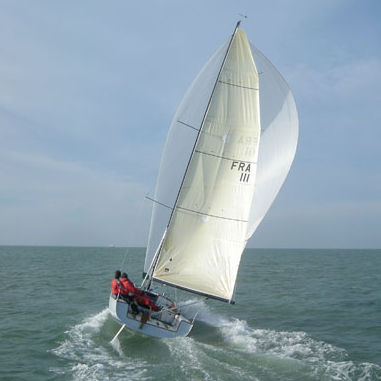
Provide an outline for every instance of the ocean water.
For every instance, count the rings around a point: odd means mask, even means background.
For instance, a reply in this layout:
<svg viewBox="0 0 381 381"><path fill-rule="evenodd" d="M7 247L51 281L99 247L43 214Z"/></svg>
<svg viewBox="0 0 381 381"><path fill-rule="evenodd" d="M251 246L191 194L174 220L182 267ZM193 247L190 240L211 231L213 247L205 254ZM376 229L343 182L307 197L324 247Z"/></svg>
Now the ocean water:
<svg viewBox="0 0 381 381"><path fill-rule="evenodd" d="M139 282L144 259L144 249L52 247L0 247L0 380L212 380L303 380L381 380L381 250L246 250L240 267L234 305L211 301L202 301L193 307L199 311L198 319L189 337L169 340L154 339L124 330L112 346L110 341L120 326L110 318L107 307L110 283L115 269L123 267L134 281ZM188 299L193 300L196 296L188 295Z"/></svg>

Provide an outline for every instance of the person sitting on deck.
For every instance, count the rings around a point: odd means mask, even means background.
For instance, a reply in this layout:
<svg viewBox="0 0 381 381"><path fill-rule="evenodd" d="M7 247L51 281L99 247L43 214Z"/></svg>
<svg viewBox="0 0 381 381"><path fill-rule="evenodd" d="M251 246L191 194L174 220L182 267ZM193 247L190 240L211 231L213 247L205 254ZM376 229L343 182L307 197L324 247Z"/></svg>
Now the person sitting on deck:
<svg viewBox="0 0 381 381"><path fill-rule="evenodd" d="M138 304L143 307L151 309L154 311L159 311L160 309L146 294L142 293L142 294L137 296L135 299Z"/></svg>
<svg viewBox="0 0 381 381"><path fill-rule="evenodd" d="M120 281L123 288L120 293L124 296L134 296L143 294L142 290L134 286L133 282L129 279L127 273L123 272L121 276Z"/></svg>
<svg viewBox="0 0 381 381"><path fill-rule="evenodd" d="M117 297L120 291L120 282L119 277L120 279L121 274L120 270L116 270L115 272L115 276L111 283L112 295L116 297Z"/></svg>

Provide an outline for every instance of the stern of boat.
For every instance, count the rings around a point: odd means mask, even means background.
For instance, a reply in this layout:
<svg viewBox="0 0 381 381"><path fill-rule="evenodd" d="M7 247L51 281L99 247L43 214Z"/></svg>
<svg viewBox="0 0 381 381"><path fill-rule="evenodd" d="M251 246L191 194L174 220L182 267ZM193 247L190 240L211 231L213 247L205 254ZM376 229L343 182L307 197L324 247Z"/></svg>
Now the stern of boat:
<svg viewBox="0 0 381 381"><path fill-rule="evenodd" d="M147 311L140 309L138 314L133 313L128 303L121 299L116 299L112 294L109 299L109 310L112 318L121 324L125 324L130 329L143 334L159 338L172 338L182 336L187 336L193 327L193 321L191 321L182 315L164 307L160 312L154 312L150 315Z"/></svg>

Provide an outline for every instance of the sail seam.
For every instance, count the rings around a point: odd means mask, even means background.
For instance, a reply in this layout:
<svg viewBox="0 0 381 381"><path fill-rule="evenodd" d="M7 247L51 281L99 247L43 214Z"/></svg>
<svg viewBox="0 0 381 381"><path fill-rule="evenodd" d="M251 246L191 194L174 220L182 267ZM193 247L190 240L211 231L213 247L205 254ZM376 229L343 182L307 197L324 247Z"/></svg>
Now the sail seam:
<svg viewBox="0 0 381 381"><path fill-rule="evenodd" d="M199 129L188 124L179 120L177 120L177 122L192 129L196 131L199 131Z"/></svg>
<svg viewBox="0 0 381 381"><path fill-rule="evenodd" d="M235 159L218 155L213 154L197 150L194 151L201 154L203 154L219 158L227 160L236 161L238 161L244 163L256 164L256 162L244 160L239 159Z"/></svg>
<svg viewBox="0 0 381 381"><path fill-rule="evenodd" d="M238 219L226 217L214 215L190 209L178 206L176 206L176 209L178 209L191 212L198 214L207 216L215 218L223 219L228 220L240 222L245 222L247 223L249 221L245 220Z"/></svg>
<svg viewBox="0 0 381 381"><path fill-rule="evenodd" d="M236 87L244 88L245 89L254 90L258 91L259 89L257 88L249 87L236 84L233 83L220 80L217 82L224 84L230 85Z"/></svg>

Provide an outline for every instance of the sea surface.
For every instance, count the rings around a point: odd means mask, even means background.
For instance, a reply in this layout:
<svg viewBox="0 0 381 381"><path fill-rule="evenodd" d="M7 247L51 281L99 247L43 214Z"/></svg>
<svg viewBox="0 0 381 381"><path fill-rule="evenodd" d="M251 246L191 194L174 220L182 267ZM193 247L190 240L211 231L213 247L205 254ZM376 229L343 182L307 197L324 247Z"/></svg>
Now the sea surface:
<svg viewBox="0 0 381 381"><path fill-rule="evenodd" d="M0 247L0 380L103 380L256 380L260 381L357 380L381 380L381 250L307 250L247 249L242 259L235 296L236 305L201 300L191 308L199 311L198 319L189 337L163 340L145 337L125 329L114 344L109 343L121 326L112 320L106 308L114 270L125 269L136 283L140 283L145 250L141 248L11 247ZM179 296L196 302L196 296L183 293Z"/></svg>

